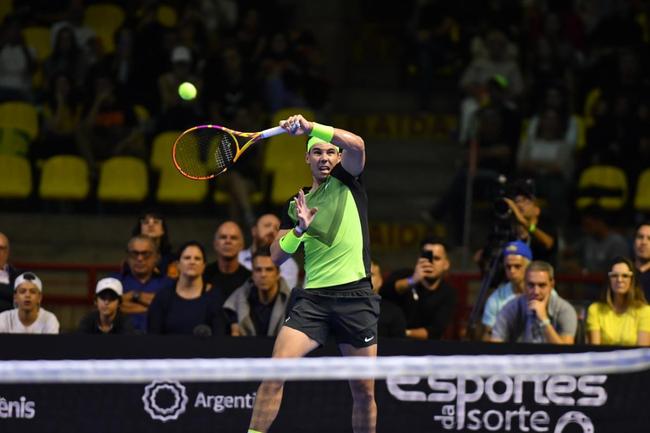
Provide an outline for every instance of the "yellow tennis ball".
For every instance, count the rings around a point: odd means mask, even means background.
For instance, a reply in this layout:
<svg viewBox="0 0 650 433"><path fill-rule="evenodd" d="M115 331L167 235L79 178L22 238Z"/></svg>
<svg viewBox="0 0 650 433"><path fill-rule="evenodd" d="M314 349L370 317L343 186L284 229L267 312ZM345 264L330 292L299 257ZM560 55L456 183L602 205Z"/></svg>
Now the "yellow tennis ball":
<svg viewBox="0 0 650 433"><path fill-rule="evenodd" d="M194 99L197 95L197 91L196 86L189 82L184 82L179 85L178 89L178 93L180 97L184 100L190 100Z"/></svg>

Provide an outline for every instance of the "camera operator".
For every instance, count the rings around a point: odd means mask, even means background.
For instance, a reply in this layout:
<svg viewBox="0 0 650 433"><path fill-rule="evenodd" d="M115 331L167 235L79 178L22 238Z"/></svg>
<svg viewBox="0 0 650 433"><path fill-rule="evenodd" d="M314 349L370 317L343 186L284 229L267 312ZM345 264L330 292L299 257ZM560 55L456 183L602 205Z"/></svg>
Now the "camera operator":
<svg viewBox="0 0 650 433"><path fill-rule="evenodd" d="M557 256L557 229L555 223L547 215L543 214L536 197L532 180L516 180L512 186L510 196L503 198L511 213L511 218L515 226L515 234L518 239L529 245L536 260L546 261L555 267Z"/></svg>

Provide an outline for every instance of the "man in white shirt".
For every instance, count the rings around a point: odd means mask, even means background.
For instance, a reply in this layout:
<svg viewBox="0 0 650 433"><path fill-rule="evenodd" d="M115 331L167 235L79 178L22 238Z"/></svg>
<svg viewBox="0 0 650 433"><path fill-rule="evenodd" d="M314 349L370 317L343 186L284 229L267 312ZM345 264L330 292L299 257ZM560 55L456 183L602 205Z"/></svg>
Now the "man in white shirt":
<svg viewBox="0 0 650 433"><path fill-rule="evenodd" d="M269 247L276 237L280 227L280 220L275 214L268 213L260 216L251 230L252 238L252 244L249 248L239 252L238 259L243 266L252 271L252 260L253 256L257 250ZM298 286L299 268L295 260L291 257L280 265L280 274L287 284L290 290Z"/></svg>
<svg viewBox="0 0 650 433"><path fill-rule="evenodd" d="M34 273L26 272L17 277L14 284L14 301L16 308L0 313L0 333L35 334L59 334L59 322L54 314L40 307L42 298L42 290L43 286L41 281Z"/></svg>

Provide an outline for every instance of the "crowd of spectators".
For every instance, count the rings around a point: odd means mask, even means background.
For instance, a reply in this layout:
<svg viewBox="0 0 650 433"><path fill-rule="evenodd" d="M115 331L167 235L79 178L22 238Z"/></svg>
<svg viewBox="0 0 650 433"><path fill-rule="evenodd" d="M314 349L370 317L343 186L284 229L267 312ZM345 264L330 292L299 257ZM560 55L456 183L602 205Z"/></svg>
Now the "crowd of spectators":
<svg viewBox="0 0 650 433"><path fill-rule="evenodd" d="M163 261L159 245L166 245L171 252L168 229L159 213L151 212L139 221L144 233L147 225L157 229L150 234L137 233L127 241L122 270L97 282L94 299L95 308L80 320L76 331L93 334L176 334L237 337L276 336L292 306L295 290L302 286L300 266L295 262L287 278L295 278L295 283L289 284L281 268L272 261L267 243L258 239L251 244L252 256L242 253L245 247L241 229L235 221L223 221L216 229L213 247L218 259L209 265L202 242L186 241ZM566 344L583 343L625 345L650 345L650 307L647 300L650 295L650 221L636 226L633 249L608 250L609 255L594 263L603 279L583 299L565 299L557 289L555 265L539 258L526 240L515 239L505 245L497 257L505 272L491 281L489 297L480 308L482 315L480 331L470 336L476 340ZM457 337L452 331L464 314L458 289L449 277L453 271L449 246L439 238L427 237L422 239L413 268L382 270L374 261L369 275L374 291L383 297L378 325L381 337L411 339L443 339ZM34 272L16 270L9 261L10 246L8 237L0 232L0 294L3 302L0 311L0 333L59 333L59 322L54 314L42 308L44 284ZM277 220L277 215L265 214L259 217L259 223Z"/></svg>
<svg viewBox="0 0 650 433"><path fill-rule="evenodd" d="M457 175L450 178L448 191L430 209L431 218L447 225L457 240L461 238L467 176L470 171L474 178L474 199L493 200L499 192L498 179L533 179L538 197L558 226L560 241L577 242L580 230L571 230L593 214L587 203L603 206L601 214L614 231L628 232L647 210L639 210L634 203L639 179L650 158L650 89L648 55L650 47L649 7L647 1L563 1L545 0L522 2L495 1L485 2L446 2L438 0L416 1L411 28L410 46L415 53L409 66L418 79L416 89L424 110L431 99L431 87L436 81L458 85L459 144L466 147L473 156L463 158ZM599 185L584 185L579 180L585 169L598 165L615 166L625 179L612 184L601 171ZM601 197L621 197L619 204L606 206L598 203ZM475 169L468 161L476 161Z"/></svg>

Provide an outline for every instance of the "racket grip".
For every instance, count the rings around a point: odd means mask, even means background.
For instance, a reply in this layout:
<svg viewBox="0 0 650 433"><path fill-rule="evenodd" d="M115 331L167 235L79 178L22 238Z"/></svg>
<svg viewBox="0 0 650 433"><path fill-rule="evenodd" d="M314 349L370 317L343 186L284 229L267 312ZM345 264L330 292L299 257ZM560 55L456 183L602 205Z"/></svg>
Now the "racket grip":
<svg viewBox="0 0 650 433"><path fill-rule="evenodd" d="M285 133L287 132L286 130L279 126L275 127L264 130L260 133L262 138L266 138Z"/></svg>

